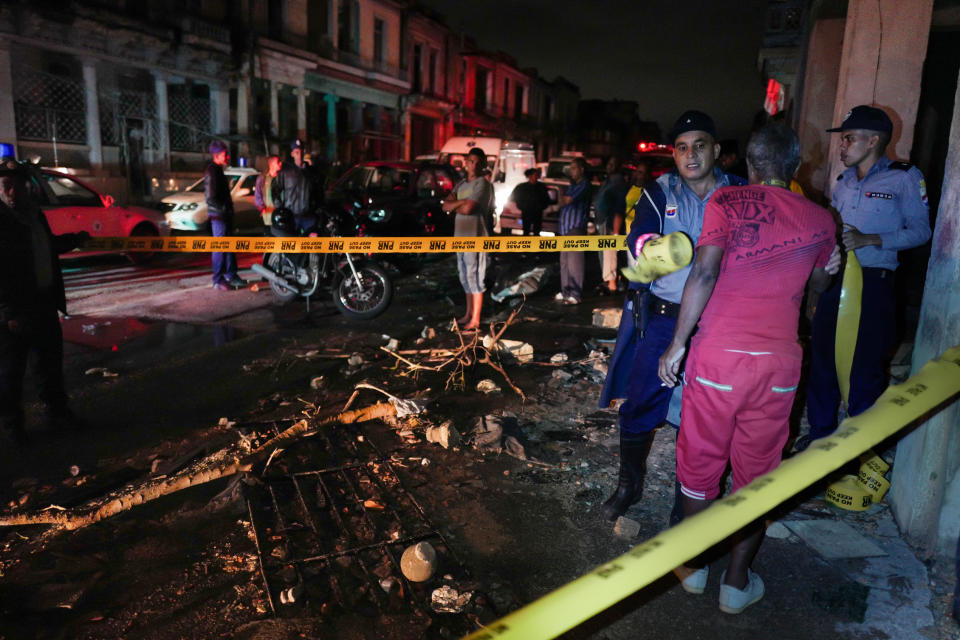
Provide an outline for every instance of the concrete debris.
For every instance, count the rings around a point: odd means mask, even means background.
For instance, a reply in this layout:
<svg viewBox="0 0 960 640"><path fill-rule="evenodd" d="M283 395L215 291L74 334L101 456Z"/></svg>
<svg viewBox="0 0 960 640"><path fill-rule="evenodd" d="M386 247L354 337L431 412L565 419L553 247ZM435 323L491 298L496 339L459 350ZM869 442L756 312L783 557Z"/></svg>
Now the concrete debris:
<svg viewBox="0 0 960 640"><path fill-rule="evenodd" d="M845 522L831 520L797 520L795 521L782 521L785 526L826 559L847 558L861 558L875 556L885 556L886 552Z"/></svg>
<svg viewBox="0 0 960 640"><path fill-rule="evenodd" d="M557 369L552 372L551 377L560 381L563 382L569 381L573 376L571 373L562 369Z"/></svg>
<svg viewBox="0 0 960 640"><path fill-rule="evenodd" d="M436 551L429 542L423 541L406 548L401 557L400 563L402 572L407 579L413 582L424 582L430 579L436 570L438 563Z"/></svg>
<svg viewBox="0 0 960 640"><path fill-rule="evenodd" d="M297 584L299 585L282 590L280 596L280 600L282 604L294 604L297 600L304 592L304 588L302 584Z"/></svg>
<svg viewBox="0 0 960 640"><path fill-rule="evenodd" d="M357 367L363 364L364 360L362 356L358 353L353 353L347 360L347 364L352 367Z"/></svg>
<svg viewBox="0 0 960 640"><path fill-rule="evenodd" d="M490 379L483 379L476 385L476 390L486 394L488 394L502 391L502 389L498 386Z"/></svg>
<svg viewBox="0 0 960 640"><path fill-rule="evenodd" d="M310 383L310 387L315 390L319 389L323 386L324 380L324 376L318 376L311 379Z"/></svg>
<svg viewBox="0 0 960 640"><path fill-rule="evenodd" d="M103 377L116 377L120 375L103 367L94 367L85 371L85 375L100 375Z"/></svg>
<svg viewBox="0 0 960 640"><path fill-rule="evenodd" d="M786 539L790 537L791 533L781 522L773 522L767 528L765 532L765 537L776 539Z"/></svg>
<svg viewBox="0 0 960 640"><path fill-rule="evenodd" d="M512 297L532 294L540 289L546 280L545 276L548 270L547 267L541 266L524 273L518 277L516 282L491 295L492 299L497 302L501 302L506 299Z"/></svg>
<svg viewBox="0 0 960 640"><path fill-rule="evenodd" d="M431 595L431 604L432 608L435 612L456 613L462 612L464 608L471 600L473 593L472 591L459 592L455 589L447 585L434 590Z"/></svg>
<svg viewBox="0 0 960 640"><path fill-rule="evenodd" d="M616 519L613 531L617 537L625 539L633 539L640 533L640 525L637 521L621 516Z"/></svg>
<svg viewBox="0 0 960 640"><path fill-rule="evenodd" d="M396 411L396 416L400 419L423 413L426 409L425 403L410 399L403 399L395 397L390 397L390 402L394 407Z"/></svg>
<svg viewBox="0 0 960 640"><path fill-rule="evenodd" d="M388 350L393 351L397 351L399 347L399 341L395 338L390 338L385 346Z"/></svg>
<svg viewBox="0 0 960 640"><path fill-rule="evenodd" d="M520 363L526 363L533 359L534 353L532 345L521 341L502 339L494 343L492 336L487 335L483 338L482 343L485 348L491 351L497 351L500 356L506 359L513 359Z"/></svg>
<svg viewBox="0 0 960 640"><path fill-rule="evenodd" d="M504 450L510 455L521 460L526 460L525 449L514 436L506 436L504 439Z"/></svg>
<svg viewBox="0 0 960 640"><path fill-rule="evenodd" d="M431 327L425 326L421 333L421 337L425 339L433 339L436 335L436 331Z"/></svg>
<svg viewBox="0 0 960 640"><path fill-rule="evenodd" d="M527 460L523 445L513 436L504 436L504 423L509 416L486 415L478 418L475 425L466 438L467 442L474 448L482 452L506 453L521 460Z"/></svg>
<svg viewBox="0 0 960 640"><path fill-rule="evenodd" d="M499 452L502 448L500 444L503 436L503 418L495 415L488 415L477 418L475 425L468 435L468 443L473 447L481 451L489 450Z"/></svg>
<svg viewBox="0 0 960 640"><path fill-rule="evenodd" d="M610 328L617 329L620 324L622 309L618 307L611 307L609 308L598 308L593 310L592 322L593 326L604 328Z"/></svg>
<svg viewBox="0 0 960 640"><path fill-rule="evenodd" d="M398 582L392 577L388 577L380 580L379 583L384 592L390 593L393 588Z"/></svg>
<svg viewBox="0 0 960 640"><path fill-rule="evenodd" d="M558 364L567 362L569 359L567 354L563 352L554 354L550 359L550 362L553 363Z"/></svg>
<svg viewBox="0 0 960 640"><path fill-rule="evenodd" d="M447 450L450 446L456 446L460 441L460 435L454 428L451 422L447 421L440 425L434 426L428 426L426 430L426 438L427 442L431 442L439 444Z"/></svg>

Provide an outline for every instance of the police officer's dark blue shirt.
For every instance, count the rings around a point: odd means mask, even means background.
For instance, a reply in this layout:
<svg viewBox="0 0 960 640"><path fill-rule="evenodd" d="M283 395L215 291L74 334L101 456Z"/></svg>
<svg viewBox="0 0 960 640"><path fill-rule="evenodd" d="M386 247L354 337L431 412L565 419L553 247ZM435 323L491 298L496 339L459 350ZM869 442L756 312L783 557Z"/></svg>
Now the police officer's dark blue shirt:
<svg viewBox="0 0 960 640"><path fill-rule="evenodd" d="M905 163L895 162L883 156L870 168L863 180L858 179L856 166L846 168L833 188L831 204L840 214L843 222L855 226L862 234L878 234L882 240L881 246L868 246L857 249L855 253L862 266L895 270L898 264L897 252L924 244L930 238L929 209L923 175L918 169Z"/></svg>

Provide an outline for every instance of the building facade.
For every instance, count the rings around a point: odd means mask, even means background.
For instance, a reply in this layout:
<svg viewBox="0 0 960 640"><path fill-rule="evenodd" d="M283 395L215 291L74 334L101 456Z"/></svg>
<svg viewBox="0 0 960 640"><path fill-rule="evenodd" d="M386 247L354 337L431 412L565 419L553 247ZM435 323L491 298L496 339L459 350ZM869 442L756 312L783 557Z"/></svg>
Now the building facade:
<svg viewBox="0 0 960 640"><path fill-rule="evenodd" d="M15 0L0 5L0 140L13 146L18 157L73 171L123 202L156 199L196 178L207 160L206 149L213 138L229 141L234 163L263 167L268 154L284 155L292 138L302 139L314 161L343 166L369 159L410 159L437 151L451 135L478 134L535 141L543 157L573 142L562 139L575 120L579 89L563 79L547 82L506 54L481 52L465 34L454 33L438 16L406 0L119 0L31 2Z"/></svg>

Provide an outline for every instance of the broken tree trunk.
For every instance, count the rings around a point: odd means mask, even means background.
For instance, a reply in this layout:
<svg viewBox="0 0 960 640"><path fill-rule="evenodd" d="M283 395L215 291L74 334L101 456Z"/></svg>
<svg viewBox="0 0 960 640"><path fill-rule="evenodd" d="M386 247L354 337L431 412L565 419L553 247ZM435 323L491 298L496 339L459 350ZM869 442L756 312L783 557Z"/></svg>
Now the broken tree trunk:
<svg viewBox="0 0 960 640"><path fill-rule="evenodd" d="M45 524L68 530L79 529L137 506L184 489L206 483L241 472L247 472L270 451L294 441L315 428L333 423L350 424L396 415L396 408L391 403L377 403L364 408L341 413L324 419L312 425L307 420L301 420L255 449L247 450L240 444L231 445L200 460L173 476L153 478L135 487L128 487L91 502L82 507L66 510L51 508L37 512L0 516L0 526L11 526Z"/></svg>

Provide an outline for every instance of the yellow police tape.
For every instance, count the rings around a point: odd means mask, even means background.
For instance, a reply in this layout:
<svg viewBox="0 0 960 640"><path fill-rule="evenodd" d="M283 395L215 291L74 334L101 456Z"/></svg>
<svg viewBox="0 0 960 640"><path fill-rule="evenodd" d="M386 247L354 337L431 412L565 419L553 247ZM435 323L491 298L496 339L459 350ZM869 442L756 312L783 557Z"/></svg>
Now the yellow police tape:
<svg viewBox="0 0 960 640"><path fill-rule="evenodd" d="M825 490L825 500L829 503L841 508L854 511L864 511L881 500L890 488L890 482L883 476L890 467L884 460L871 451L861 457L861 465L856 475L850 474L831 484Z"/></svg>
<svg viewBox="0 0 960 640"><path fill-rule="evenodd" d="M472 640L514 639L527 640L556 637L623 599L724 539L747 524L767 514L770 510L863 452L941 406L960 392L960 348L959 344L928 363L915 375L902 384L889 387L871 408L855 417L846 419L831 436L815 441L807 450L785 461L775 470L757 479L734 494L716 502L709 508L633 548L623 555L468 636Z"/></svg>
<svg viewBox="0 0 960 640"><path fill-rule="evenodd" d="M135 252L212 252L361 253L440 253L463 252L537 252L626 250L626 236L568 236L546 237L521 236L459 237L294 237L290 238L272 237L221 237L173 236L169 237L94 237L84 244L84 250Z"/></svg>
<svg viewBox="0 0 960 640"><path fill-rule="evenodd" d="M863 274L861 266L854 252L850 250L847 254L847 261L842 278L842 284L838 309L835 340L835 364L837 371L839 389L844 406L848 405L851 373L858 335L861 313Z"/></svg>

